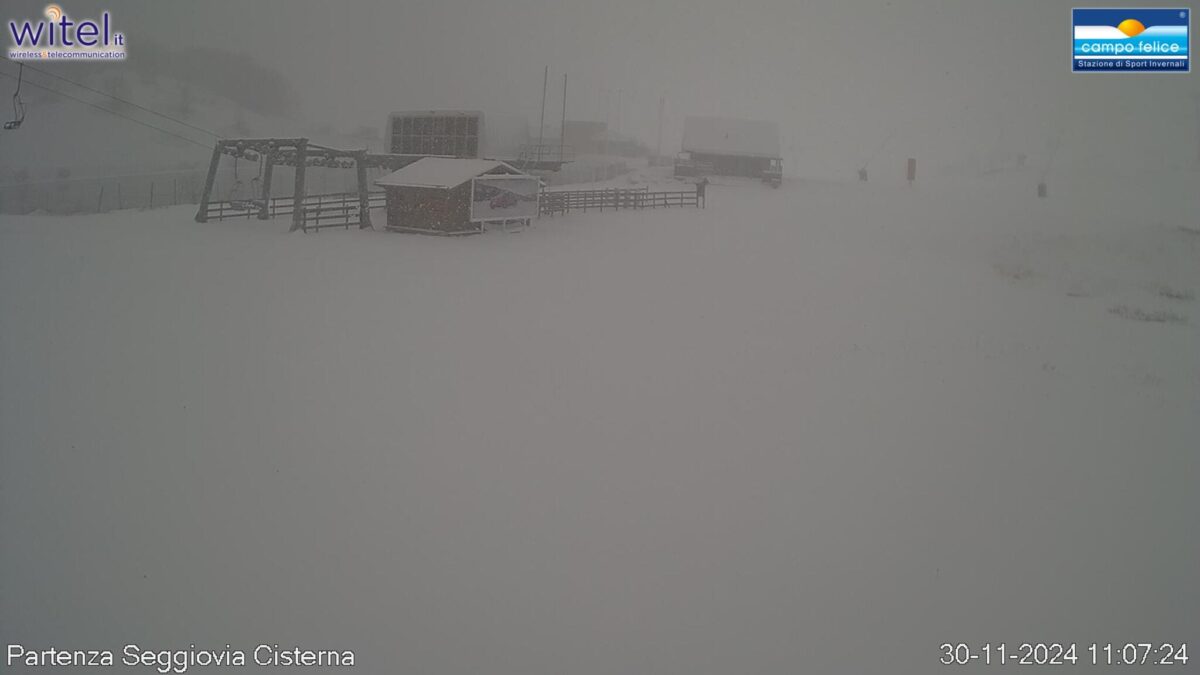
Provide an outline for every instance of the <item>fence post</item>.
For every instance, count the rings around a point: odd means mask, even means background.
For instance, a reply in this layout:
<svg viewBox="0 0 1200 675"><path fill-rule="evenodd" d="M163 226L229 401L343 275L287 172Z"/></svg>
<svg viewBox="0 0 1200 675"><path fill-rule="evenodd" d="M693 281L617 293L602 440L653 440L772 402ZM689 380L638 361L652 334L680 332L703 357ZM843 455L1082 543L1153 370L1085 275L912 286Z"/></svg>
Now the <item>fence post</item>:
<svg viewBox="0 0 1200 675"><path fill-rule="evenodd" d="M117 196L118 210L123 210L123 204L121 187L121 183L119 181L117 184Z"/></svg>
<svg viewBox="0 0 1200 675"><path fill-rule="evenodd" d="M289 231L295 231L305 229L304 208L304 202L306 194L307 139L301 139L296 142L295 161L295 167L293 195L294 212L292 225Z"/></svg>
<svg viewBox="0 0 1200 675"><path fill-rule="evenodd" d="M366 150L355 152L356 174L356 178L358 186L359 224L360 229L374 229L371 220L368 190L367 172L367 168L365 164Z"/></svg>
<svg viewBox="0 0 1200 675"><path fill-rule="evenodd" d="M269 148L265 154L262 181L262 191L260 196L262 203L259 209L258 219L265 220L268 218L268 208L272 186L274 161L275 157L273 148Z"/></svg>
<svg viewBox="0 0 1200 675"><path fill-rule="evenodd" d="M97 206L96 213L102 213L102 207L104 191L104 186L105 185L101 184L98 196L97 202Z"/></svg>
<svg viewBox="0 0 1200 675"><path fill-rule="evenodd" d="M178 206L178 177L173 180L173 206Z"/></svg>
<svg viewBox="0 0 1200 675"><path fill-rule="evenodd" d="M150 186L149 197L149 203L148 208L153 209L154 205L154 198L155 184L152 179Z"/></svg>

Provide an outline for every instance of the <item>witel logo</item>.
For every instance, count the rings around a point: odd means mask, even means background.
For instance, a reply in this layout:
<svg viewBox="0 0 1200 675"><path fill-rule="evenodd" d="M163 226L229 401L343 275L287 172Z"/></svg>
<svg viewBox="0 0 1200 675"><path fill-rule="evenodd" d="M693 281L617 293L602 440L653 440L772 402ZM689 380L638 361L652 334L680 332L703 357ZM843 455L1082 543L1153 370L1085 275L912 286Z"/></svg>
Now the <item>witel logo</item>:
<svg viewBox="0 0 1200 675"><path fill-rule="evenodd" d="M1161 8L1077 8L1072 10L1073 38L1072 71L1101 71L1190 72L1189 40L1190 12L1188 8L1167 9Z"/></svg>
<svg viewBox="0 0 1200 675"><path fill-rule="evenodd" d="M113 30L111 13L105 10L98 19L72 20L57 3L46 6L43 20L9 20L8 25L12 40L8 53L9 59L30 60L121 60L126 58L124 34Z"/></svg>

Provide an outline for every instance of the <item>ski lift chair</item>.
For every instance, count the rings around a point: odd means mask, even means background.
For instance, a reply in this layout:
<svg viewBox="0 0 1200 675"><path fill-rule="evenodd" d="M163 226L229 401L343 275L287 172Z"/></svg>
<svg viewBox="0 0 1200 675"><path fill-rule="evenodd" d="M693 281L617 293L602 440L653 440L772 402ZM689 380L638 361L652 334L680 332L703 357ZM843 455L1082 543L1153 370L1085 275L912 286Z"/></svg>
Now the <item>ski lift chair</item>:
<svg viewBox="0 0 1200 675"><path fill-rule="evenodd" d="M19 128L23 122L25 117L25 105L20 96L21 87L23 80L23 62L19 66L19 70L17 86L12 98L12 102L14 114L14 119L4 123L3 130L15 130Z"/></svg>
<svg viewBox="0 0 1200 675"><path fill-rule="evenodd" d="M260 155L259 174L250 180L248 189L249 197L243 197L243 183L238 176L238 165L239 159L235 157L234 172L234 181L229 193L227 200L231 207L242 210L253 211L261 210L265 205L265 199L253 198L260 193L264 166L263 160Z"/></svg>

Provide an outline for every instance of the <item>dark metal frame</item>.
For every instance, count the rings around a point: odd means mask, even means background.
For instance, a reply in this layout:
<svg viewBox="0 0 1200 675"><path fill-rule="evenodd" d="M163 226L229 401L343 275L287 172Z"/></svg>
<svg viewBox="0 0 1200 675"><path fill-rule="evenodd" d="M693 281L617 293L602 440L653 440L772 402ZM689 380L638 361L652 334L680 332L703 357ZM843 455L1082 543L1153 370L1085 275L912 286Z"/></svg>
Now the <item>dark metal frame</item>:
<svg viewBox="0 0 1200 675"><path fill-rule="evenodd" d="M368 193L367 168L398 169L423 157L410 155L372 154L364 150L344 150L313 144L306 138L246 138L218 140L214 146L204 188L195 220L202 223L208 221L212 193L219 164L222 155L257 161L260 157L264 159L261 194L255 203L258 208L258 218L264 220L272 216L271 184L274 166L280 165L295 167L295 180L292 198L292 222L289 231L306 230L305 205L306 195L306 167L311 166L356 168L359 224L360 229L373 229L370 214L370 199Z"/></svg>

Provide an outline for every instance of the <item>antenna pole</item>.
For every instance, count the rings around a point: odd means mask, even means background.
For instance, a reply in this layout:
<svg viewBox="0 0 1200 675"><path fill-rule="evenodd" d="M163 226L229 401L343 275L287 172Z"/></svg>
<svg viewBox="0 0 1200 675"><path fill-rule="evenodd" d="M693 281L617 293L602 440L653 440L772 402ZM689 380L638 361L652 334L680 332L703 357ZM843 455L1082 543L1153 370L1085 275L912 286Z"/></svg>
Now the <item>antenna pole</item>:
<svg viewBox="0 0 1200 675"><path fill-rule="evenodd" d="M542 154L544 138L544 125L546 98L548 79L548 66L546 66L544 71L543 92L541 112L539 128L539 138L537 152L537 161L540 165Z"/></svg>
<svg viewBox="0 0 1200 675"><path fill-rule="evenodd" d="M565 133L566 114L567 92L567 74L564 72L563 87L562 118L562 124L560 132L559 162L564 162Z"/></svg>
<svg viewBox="0 0 1200 675"><path fill-rule="evenodd" d="M658 110L658 123L656 147L655 158L656 162L662 155L661 148L663 119L665 103L665 96L660 98Z"/></svg>

